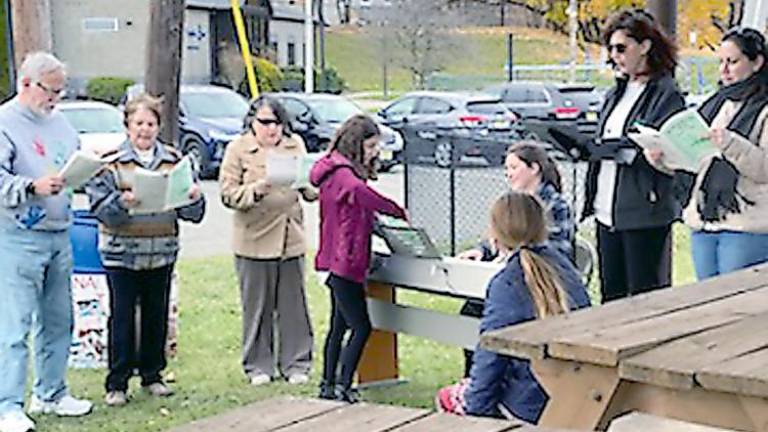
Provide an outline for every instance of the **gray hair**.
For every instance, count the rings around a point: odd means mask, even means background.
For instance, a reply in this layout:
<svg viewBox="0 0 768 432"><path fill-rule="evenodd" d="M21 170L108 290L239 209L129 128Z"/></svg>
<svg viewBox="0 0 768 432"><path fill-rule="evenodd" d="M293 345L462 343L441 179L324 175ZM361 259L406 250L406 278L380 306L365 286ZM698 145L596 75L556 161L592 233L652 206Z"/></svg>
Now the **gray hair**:
<svg viewBox="0 0 768 432"><path fill-rule="evenodd" d="M46 52L39 51L33 52L26 55L19 70L19 78L16 83L20 90L22 78L28 78L37 82L45 75L56 72L66 73L66 65L53 55Z"/></svg>

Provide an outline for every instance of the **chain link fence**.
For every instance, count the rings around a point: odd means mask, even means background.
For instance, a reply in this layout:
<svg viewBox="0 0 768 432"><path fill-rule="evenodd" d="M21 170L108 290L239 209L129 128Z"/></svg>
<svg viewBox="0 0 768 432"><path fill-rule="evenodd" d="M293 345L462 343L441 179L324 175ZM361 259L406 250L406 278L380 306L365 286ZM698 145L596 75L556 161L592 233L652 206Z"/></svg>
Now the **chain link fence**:
<svg viewBox="0 0 768 432"><path fill-rule="evenodd" d="M515 134L488 136L470 135L453 130L427 131L410 128L405 130L405 200L413 223L424 228L441 251L451 255L476 245L478 241L486 236L490 208L494 201L508 189L503 163L503 156L507 147L518 140ZM579 219L583 203L586 163L573 163L563 154L553 150L562 177L563 193Z"/></svg>

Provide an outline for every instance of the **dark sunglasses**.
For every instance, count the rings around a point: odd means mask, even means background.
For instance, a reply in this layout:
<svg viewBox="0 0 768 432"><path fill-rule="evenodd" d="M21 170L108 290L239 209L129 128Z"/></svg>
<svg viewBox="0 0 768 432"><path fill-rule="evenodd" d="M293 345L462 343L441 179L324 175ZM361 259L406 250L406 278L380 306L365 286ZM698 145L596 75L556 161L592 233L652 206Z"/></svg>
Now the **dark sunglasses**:
<svg viewBox="0 0 768 432"><path fill-rule="evenodd" d="M608 45L608 52L610 53L614 51L614 49L617 53L622 54L626 52L627 46L628 45L620 43L618 44L612 44Z"/></svg>
<svg viewBox="0 0 768 432"><path fill-rule="evenodd" d="M264 119L256 117L255 120L262 125L266 126L275 125L281 125L281 122L277 119Z"/></svg>

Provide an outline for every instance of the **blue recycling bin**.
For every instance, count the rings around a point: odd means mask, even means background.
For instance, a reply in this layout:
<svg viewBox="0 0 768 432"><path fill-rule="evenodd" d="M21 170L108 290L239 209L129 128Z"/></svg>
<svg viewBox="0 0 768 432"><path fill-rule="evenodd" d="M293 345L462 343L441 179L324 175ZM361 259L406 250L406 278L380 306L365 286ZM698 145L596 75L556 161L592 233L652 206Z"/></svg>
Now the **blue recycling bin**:
<svg viewBox="0 0 768 432"><path fill-rule="evenodd" d="M87 210L77 210L73 212L73 222L70 231L70 235L73 251L73 272L76 274L101 274L105 273L98 251L98 222L94 215Z"/></svg>

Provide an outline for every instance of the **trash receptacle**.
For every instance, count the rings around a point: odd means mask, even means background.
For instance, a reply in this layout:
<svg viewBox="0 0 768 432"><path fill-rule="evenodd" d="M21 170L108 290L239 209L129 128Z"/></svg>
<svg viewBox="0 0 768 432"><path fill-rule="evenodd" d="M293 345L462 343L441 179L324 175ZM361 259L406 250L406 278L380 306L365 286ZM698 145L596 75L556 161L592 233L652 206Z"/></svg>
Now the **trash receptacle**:
<svg viewBox="0 0 768 432"><path fill-rule="evenodd" d="M73 260L73 272L76 274L104 274L104 269L98 251L98 222L94 215L87 210L76 210L74 213L73 222L70 231L70 239L72 244Z"/></svg>

